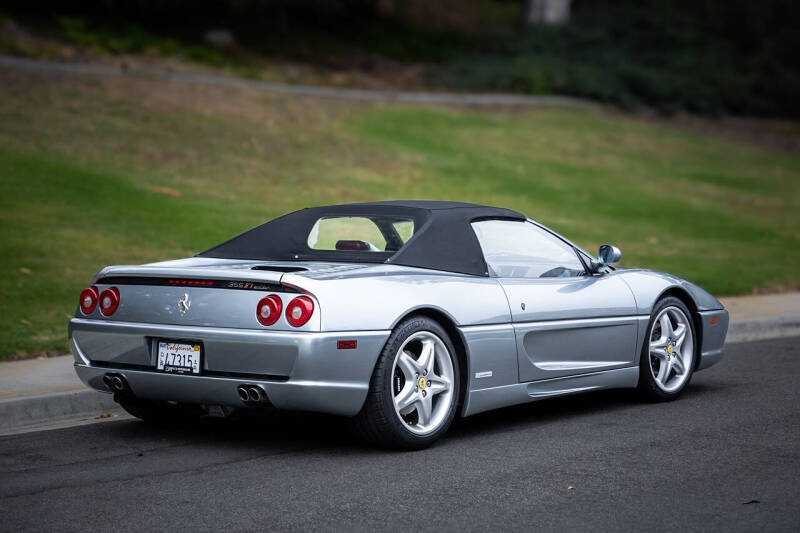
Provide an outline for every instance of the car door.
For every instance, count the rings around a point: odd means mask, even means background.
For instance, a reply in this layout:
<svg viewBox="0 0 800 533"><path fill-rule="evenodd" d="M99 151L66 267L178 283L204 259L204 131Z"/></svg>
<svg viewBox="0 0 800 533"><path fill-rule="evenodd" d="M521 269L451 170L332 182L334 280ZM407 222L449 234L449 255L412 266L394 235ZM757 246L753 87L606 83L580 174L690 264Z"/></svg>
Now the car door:
<svg viewBox="0 0 800 533"><path fill-rule="evenodd" d="M587 273L573 246L549 231L529 221L485 220L474 222L473 226L491 273L503 287L509 303L516 339L520 381L524 382L582 374L635 365L638 323L642 318L636 316L636 305L631 290L614 272L592 275Z"/></svg>

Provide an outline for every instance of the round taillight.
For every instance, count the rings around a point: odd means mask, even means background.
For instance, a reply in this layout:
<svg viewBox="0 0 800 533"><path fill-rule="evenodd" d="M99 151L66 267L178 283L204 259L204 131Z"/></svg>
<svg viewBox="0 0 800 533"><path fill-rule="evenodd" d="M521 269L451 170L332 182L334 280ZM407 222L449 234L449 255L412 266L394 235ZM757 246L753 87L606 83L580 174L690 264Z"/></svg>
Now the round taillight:
<svg viewBox="0 0 800 533"><path fill-rule="evenodd" d="M99 297L99 305L101 313L105 316L110 316L114 314L118 307L120 302L120 295L119 291L116 287L112 287L104 290Z"/></svg>
<svg viewBox="0 0 800 533"><path fill-rule="evenodd" d="M280 316L282 309L282 300L276 295L270 295L263 298L257 303L256 316L258 321L265 326L269 326L275 323Z"/></svg>
<svg viewBox="0 0 800 533"><path fill-rule="evenodd" d="M79 305L83 314L88 315L94 311L97 305L99 297L97 288L94 286L84 289L81 293L79 299Z"/></svg>
<svg viewBox="0 0 800 533"><path fill-rule="evenodd" d="M314 307L313 301L308 296L300 296L293 299L288 305L286 309L286 319L293 327L300 327L307 323L313 313Z"/></svg>

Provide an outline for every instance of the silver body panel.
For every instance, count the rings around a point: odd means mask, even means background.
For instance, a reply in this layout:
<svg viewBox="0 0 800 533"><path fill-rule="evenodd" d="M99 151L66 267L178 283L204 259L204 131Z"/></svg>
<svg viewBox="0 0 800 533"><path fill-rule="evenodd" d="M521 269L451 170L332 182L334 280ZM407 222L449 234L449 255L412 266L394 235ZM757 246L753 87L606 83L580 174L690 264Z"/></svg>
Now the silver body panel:
<svg viewBox="0 0 800 533"><path fill-rule="evenodd" d="M611 388L626 388L635 387L638 381L639 367L628 367L620 369L538 381L527 383L520 383L503 386L471 391L462 410L463 417L502 407L524 403L547 398Z"/></svg>
<svg viewBox="0 0 800 533"><path fill-rule="evenodd" d="M286 304L297 294L275 291L264 292L244 290L224 290L211 288L135 285L115 285L120 292L120 306L113 316L113 321L132 323L151 323L190 327L201 326L239 329L244 328L260 328L255 312L258 301L266 294L278 294ZM270 329L282 331L320 331L320 314L316 311L308 323L299 328L292 328L282 314L278 320ZM183 312L179 303L183 298L187 294L191 308ZM98 308L92 314L84 317L105 321ZM97 287L100 292L112 285L97 282ZM320 307L315 300L315 309Z"/></svg>
<svg viewBox="0 0 800 533"><path fill-rule="evenodd" d="M110 392L102 380L103 374L112 371L122 373L127 379L133 394L141 397L191 403L242 406L235 389L241 383L260 384L266 390L271 403L280 408L311 410L343 415L354 415L360 410L366 396L369 382L376 359L389 335L390 331L315 332L254 331L242 329L142 324L111 321L100 323L94 320L74 318L70 322L71 348L75 358L75 367L80 379L90 387L106 392ZM197 376L159 373L149 369L155 366L154 342L158 339L185 339L203 342L204 352L203 375ZM338 350L336 342L341 339L357 340L357 349Z"/></svg>
<svg viewBox="0 0 800 533"><path fill-rule="evenodd" d="M641 320L647 321L650 317L623 316L613 317L537 322L515 324L520 370L520 382L541 380L594 372L635 365L638 353L637 337L638 325Z"/></svg>
<svg viewBox="0 0 800 533"><path fill-rule="evenodd" d="M629 288L615 272L601 276L587 276L575 278L529 279L500 279L509 301L517 342L520 381L524 382L605 370L633 365L637 354L638 317L633 316L637 309L635 300Z"/></svg>
<svg viewBox="0 0 800 533"><path fill-rule="evenodd" d="M566 279L503 279L473 276L384 264L345 264L310 262L275 263L201 258L192 258L148 265L108 267L97 273L94 281L109 276L194 278L272 283L286 288L278 291L236 290L216 288L137 285L118 285L122 304L111 319L96 311L87 317L78 309L69 327L77 374L88 386L108 393L101 376L112 369L125 375L134 394L146 398L243 407L236 393L237 384L261 384L276 407L355 415L363 406L374 365L395 324L415 312L435 313L457 330L464 349L467 384L461 411L464 415L542 398L604 388L637 386L638 363L653 306L666 291L678 291L693 307L702 347L697 369L705 368L721 360L729 315L713 296L685 280L658 272L621 269L598 275ZM204 351L203 376L165 374L153 371L156 339L201 341ZM256 301L268 294L280 294L285 306L297 292L309 295L316 303L311 320L301 328L292 328L283 317L273 326L262 327L255 318ZM337 340L357 340L357 349L337 349ZM188 294L192 307L182 314L178 301ZM254 266L304 270L292 272L253 270Z"/></svg>

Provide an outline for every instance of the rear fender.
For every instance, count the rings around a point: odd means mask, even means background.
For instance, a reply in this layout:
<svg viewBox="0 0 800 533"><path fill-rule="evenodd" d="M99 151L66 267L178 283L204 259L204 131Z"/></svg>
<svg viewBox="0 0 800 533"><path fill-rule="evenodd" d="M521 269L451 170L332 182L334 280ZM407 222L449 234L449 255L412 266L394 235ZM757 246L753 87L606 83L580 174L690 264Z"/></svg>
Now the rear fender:
<svg viewBox="0 0 800 533"><path fill-rule="evenodd" d="M507 300L501 286L494 279L474 276L459 276L433 273L419 269L415 272L396 267L388 267L381 275L316 279L296 274L286 274L283 279L284 283L311 294L320 302L322 331L379 330L390 330L404 317L415 310L424 308L433 309L444 315L457 326L505 323L510 322L510 314Z"/></svg>

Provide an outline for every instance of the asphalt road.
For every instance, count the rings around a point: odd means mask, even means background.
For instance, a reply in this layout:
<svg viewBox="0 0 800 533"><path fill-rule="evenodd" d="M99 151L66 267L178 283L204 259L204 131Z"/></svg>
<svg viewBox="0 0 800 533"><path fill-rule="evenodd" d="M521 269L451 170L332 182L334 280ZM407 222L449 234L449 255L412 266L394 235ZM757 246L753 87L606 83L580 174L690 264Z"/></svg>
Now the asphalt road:
<svg viewBox="0 0 800 533"><path fill-rule="evenodd" d="M126 420L0 438L0 530L332 530L484 530L496 528L522 530L719 530L800 531L800 338L731 345L722 364L697 374L681 399L669 404L640 404L629 392L613 391L533 403L465 419L455 426L447 439L428 451L404 453L373 450L355 441L337 418L283 412L247 421L212 420L185 428L155 429L136 421Z"/></svg>

